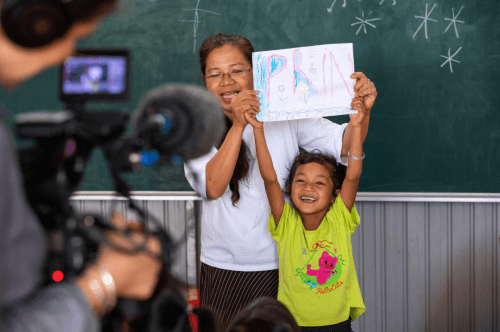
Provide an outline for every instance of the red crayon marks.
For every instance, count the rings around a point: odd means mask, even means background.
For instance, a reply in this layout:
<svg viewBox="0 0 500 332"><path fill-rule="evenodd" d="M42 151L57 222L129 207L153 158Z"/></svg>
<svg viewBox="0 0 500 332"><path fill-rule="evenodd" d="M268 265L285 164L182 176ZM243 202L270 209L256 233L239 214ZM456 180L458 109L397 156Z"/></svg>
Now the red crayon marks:
<svg viewBox="0 0 500 332"><path fill-rule="evenodd" d="M299 78L301 80L305 80L314 90L317 94L321 96L321 94L319 90L313 83L310 79L300 68L300 67L302 63L302 55L301 50L297 49L293 51L293 55L294 75L294 89L293 91L295 95L295 93L297 82L296 83L298 73L300 73Z"/></svg>
<svg viewBox="0 0 500 332"><path fill-rule="evenodd" d="M268 97L270 100L270 81L272 77L278 75L282 70L286 68L287 60L285 56L282 56L274 54L268 58ZM279 67L280 61L278 60L283 60L281 67Z"/></svg>
<svg viewBox="0 0 500 332"><path fill-rule="evenodd" d="M349 53L348 57L348 61L351 63L352 69L353 74L355 70L354 65L351 54ZM353 85L354 87L354 82ZM353 91L353 86L352 89ZM354 79L353 81L355 81Z"/></svg>
<svg viewBox="0 0 500 332"><path fill-rule="evenodd" d="M353 96L350 90L344 77L343 76L339 66L335 59L335 58L332 52L330 52L330 60L334 62L338 72L344 83L352 99ZM333 68L332 69L333 71Z"/></svg>
<svg viewBox="0 0 500 332"><path fill-rule="evenodd" d="M326 56L326 52L323 57L323 78L324 92L324 96L328 95L327 94L326 82L325 73L325 66ZM332 89L332 93L333 95L333 91Z"/></svg>

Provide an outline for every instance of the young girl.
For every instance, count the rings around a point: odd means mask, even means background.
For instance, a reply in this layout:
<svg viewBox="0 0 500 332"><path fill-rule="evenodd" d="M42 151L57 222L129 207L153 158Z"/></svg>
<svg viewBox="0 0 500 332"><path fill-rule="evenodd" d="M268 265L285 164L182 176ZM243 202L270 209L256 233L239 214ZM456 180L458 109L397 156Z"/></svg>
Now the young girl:
<svg viewBox="0 0 500 332"><path fill-rule="evenodd" d="M286 185L285 192L295 207L285 201L264 136L263 123L256 120L255 115L247 113L245 118L253 126L259 167L264 183L271 210L268 227L272 236L278 242L279 268L279 285L278 298L291 312L303 331L352 331L350 322L360 316L365 310L357 278L352 254L351 237L360 220L354 204L362 169L363 149L363 131L367 131L369 118L365 118L366 112L362 96L354 99L350 107L359 111L349 116L353 127L351 146L349 153L349 161L344 180L343 166L338 165L334 158L317 153L303 152L294 160Z"/></svg>

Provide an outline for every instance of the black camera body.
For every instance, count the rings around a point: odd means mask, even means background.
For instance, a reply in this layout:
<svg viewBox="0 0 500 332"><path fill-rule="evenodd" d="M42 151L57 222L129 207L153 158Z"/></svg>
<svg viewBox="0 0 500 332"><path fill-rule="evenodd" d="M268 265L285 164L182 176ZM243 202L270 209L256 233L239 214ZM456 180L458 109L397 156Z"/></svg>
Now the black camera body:
<svg viewBox="0 0 500 332"><path fill-rule="evenodd" d="M130 198L130 187L119 173L139 170L144 162L140 155L143 150L155 151L161 160L170 160L171 156L178 155L188 160L208 153L216 141L221 139L225 129L223 125L223 113L217 100L206 90L196 86L167 84L148 93L143 99L132 117L134 133L126 136L125 132L130 116L120 111L87 111L84 105L89 102L126 102L130 95L130 53L126 50L94 49L79 49L73 57L68 58L60 68L59 87L59 98L65 105L65 110L56 112L48 111L31 112L18 115L14 130L19 138L31 140L34 145L20 148L19 153L26 192L29 202L48 234L50 252L46 266L46 284L77 277L95 259L99 245L108 241L103 231L113 228L111 224L97 215L77 216L69 202L70 197L81 183L86 165L94 148L99 148L104 152L114 184L115 191L128 199L129 207L137 212L142 221L146 220L146 215ZM154 232L162 244L162 270L159 281L151 301L137 301L118 299L118 305L107 324L109 330L118 331L116 320L124 316L128 321L155 320L154 299L163 306L174 306L184 313L183 318L173 317L171 322L176 331L190 331L184 304L170 292L166 286L171 279L170 270L176 247L173 241L153 216L148 215L148 221L158 226ZM160 326L152 327L148 322L150 331L172 330ZM153 233L149 224L146 230L146 237Z"/></svg>
<svg viewBox="0 0 500 332"><path fill-rule="evenodd" d="M56 112L50 111L31 112L18 115L15 127L16 135L22 139L31 139L35 145L19 148L19 153L26 192L29 202L49 235L50 253L47 265L47 281L52 282L55 271L66 279L78 276L93 259L97 248L95 234L92 240L89 234L92 226L99 224L104 227L105 223L97 216L92 216L94 222L84 229L78 229L85 225L75 214L69 203L69 198L81 183L86 165L93 149L99 146L113 161L115 172L133 171L136 164L130 163L130 156L139 153L142 146L129 137L123 135L130 116L120 111L85 111L85 103L102 101L123 102L128 101L130 93L130 68L131 58L128 50L95 49L80 49L60 66L59 85L59 98L65 105L65 110ZM127 189L122 194L127 195Z"/></svg>

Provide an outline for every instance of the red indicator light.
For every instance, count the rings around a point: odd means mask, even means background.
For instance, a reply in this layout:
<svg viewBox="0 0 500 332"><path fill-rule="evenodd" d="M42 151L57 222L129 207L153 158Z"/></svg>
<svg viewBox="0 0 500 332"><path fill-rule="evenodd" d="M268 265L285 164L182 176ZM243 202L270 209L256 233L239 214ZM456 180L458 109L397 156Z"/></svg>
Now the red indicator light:
<svg viewBox="0 0 500 332"><path fill-rule="evenodd" d="M59 282L63 280L64 276L64 274L60 271L57 271L53 272L53 273L52 277L54 281Z"/></svg>

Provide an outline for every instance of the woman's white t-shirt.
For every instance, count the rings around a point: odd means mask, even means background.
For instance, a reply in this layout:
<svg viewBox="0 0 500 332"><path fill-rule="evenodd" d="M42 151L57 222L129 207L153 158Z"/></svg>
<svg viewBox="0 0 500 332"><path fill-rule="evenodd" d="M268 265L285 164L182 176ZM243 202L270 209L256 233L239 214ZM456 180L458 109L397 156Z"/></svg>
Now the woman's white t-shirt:
<svg viewBox="0 0 500 332"><path fill-rule="evenodd" d="M218 151L215 147L205 156L184 163L185 175L192 188L204 198L203 203L201 233L201 261L207 265L222 269L238 271L264 271L278 268L278 258L276 245L267 228L270 212L270 208L256 158L255 140L252 126L247 125L243 134L243 141L247 146L250 163L248 179L241 181L239 187L240 199L236 206L232 205L231 197L232 193L228 186L223 196L214 200L207 199L206 190L206 165ZM265 122L263 127L268 147L279 182L283 189L292 162L299 152L299 146L308 151L317 150L333 156L340 162L343 132L347 124L339 125L325 119L302 119L287 121ZM284 198L290 203L289 198Z"/></svg>

